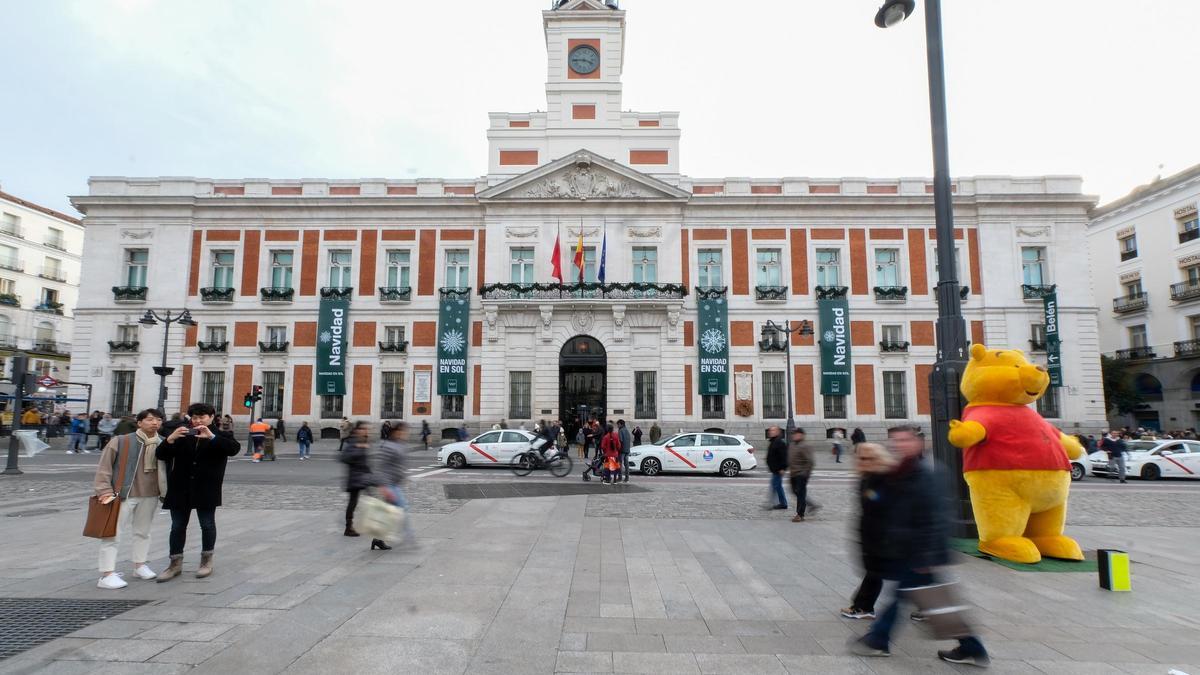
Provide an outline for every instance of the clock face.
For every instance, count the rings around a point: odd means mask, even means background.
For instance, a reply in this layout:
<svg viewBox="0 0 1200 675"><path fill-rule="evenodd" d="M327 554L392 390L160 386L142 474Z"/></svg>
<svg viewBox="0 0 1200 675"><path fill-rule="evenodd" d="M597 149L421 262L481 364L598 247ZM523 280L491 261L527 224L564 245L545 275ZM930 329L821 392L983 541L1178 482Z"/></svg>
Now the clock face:
<svg viewBox="0 0 1200 675"><path fill-rule="evenodd" d="M593 73L598 68L600 57L597 51L589 45L580 45L571 51L568 60L569 65L572 70L578 74L587 75Z"/></svg>

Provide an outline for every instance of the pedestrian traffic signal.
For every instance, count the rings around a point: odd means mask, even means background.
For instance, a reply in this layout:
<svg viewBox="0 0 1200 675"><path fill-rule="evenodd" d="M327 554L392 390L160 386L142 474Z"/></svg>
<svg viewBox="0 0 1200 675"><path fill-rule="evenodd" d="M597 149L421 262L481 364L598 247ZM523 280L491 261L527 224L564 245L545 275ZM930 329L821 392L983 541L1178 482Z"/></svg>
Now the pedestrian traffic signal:
<svg viewBox="0 0 1200 675"><path fill-rule="evenodd" d="M255 402L261 401L263 397L263 387L260 385L253 385L252 390L252 400Z"/></svg>
<svg viewBox="0 0 1200 675"><path fill-rule="evenodd" d="M243 406L247 408L253 408L254 404L254 400L251 394L248 393L244 395Z"/></svg>

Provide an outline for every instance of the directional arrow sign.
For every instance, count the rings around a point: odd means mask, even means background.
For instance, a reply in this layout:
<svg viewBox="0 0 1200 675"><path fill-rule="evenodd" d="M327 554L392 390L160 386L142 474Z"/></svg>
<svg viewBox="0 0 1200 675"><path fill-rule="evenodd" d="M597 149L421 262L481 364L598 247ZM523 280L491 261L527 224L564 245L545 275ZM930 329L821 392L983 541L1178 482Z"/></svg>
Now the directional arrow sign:
<svg viewBox="0 0 1200 675"><path fill-rule="evenodd" d="M60 384L59 381L49 376L43 376L36 381L42 387L49 388L58 386Z"/></svg>

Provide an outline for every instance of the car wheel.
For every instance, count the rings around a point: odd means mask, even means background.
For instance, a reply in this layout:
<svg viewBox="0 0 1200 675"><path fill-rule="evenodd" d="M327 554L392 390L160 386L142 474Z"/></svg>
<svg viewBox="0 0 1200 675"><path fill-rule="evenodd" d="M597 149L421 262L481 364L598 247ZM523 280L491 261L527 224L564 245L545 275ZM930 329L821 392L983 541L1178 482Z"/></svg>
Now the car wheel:
<svg viewBox="0 0 1200 675"><path fill-rule="evenodd" d="M740 472L740 465L735 459L727 459L720 464L720 474L726 477L737 477Z"/></svg>
<svg viewBox="0 0 1200 675"><path fill-rule="evenodd" d="M1158 466L1151 464L1144 464L1140 473L1140 477L1145 480L1158 480L1161 476L1161 471Z"/></svg>
<svg viewBox="0 0 1200 675"><path fill-rule="evenodd" d="M1081 481L1085 474L1085 470L1083 466L1076 463L1071 463L1071 481Z"/></svg>
<svg viewBox="0 0 1200 675"><path fill-rule="evenodd" d="M463 454L455 452L450 455L447 460L447 464L450 468L457 469L461 469L466 467L467 463Z"/></svg>
<svg viewBox="0 0 1200 675"><path fill-rule="evenodd" d="M649 457L644 459L641 465L641 471L644 475L651 476L657 475L661 472L662 468L660 461L657 458Z"/></svg>

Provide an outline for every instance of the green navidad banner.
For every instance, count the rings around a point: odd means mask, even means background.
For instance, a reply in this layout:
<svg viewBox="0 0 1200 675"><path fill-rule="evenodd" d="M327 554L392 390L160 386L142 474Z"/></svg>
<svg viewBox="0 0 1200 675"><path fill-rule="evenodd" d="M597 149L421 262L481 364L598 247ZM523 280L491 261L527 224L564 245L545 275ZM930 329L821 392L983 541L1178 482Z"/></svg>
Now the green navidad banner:
<svg viewBox="0 0 1200 675"><path fill-rule="evenodd" d="M454 395L461 396L467 394L466 359L469 308L470 304L468 292L464 289L463 293L453 292L442 292L439 311L437 354L437 395Z"/></svg>
<svg viewBox="0 0 1200 675"><path fill-rule="evenodd" d="M698 305L698 323L699 367L698 392L702 395L727 395L729 391L729 336L728 309L724 290L716 291L703 290L697 295Z"/></svg>
<svg viewBox="0 0 1200 675"><path fill-rule="evenodd" d="M848 301L844 298L818 300L819 320L820 329L819 340L821 363L821 395L849 395L851 388L851 378Z"/></svg>
<svg viewBox="0 0 1200 675"><path fill-rule="evenodd" d="M345 378L345 360L348 342L347 337L349 301L344 299L321 299L319 309L317 355L317 371L316 394L321 395L331 395L342 396L346 395Z"/></svg>
<svg viewBox="0 0 1200 675"><path fill-rule="evenodd" d="M1061 387L1063 383L1061 357L1061 335L1058 314L1057 296L1056 292L1050 292L1043 297L1045 334L1047 357L1047 370L1050 377L1050 387Z"/></svg>

